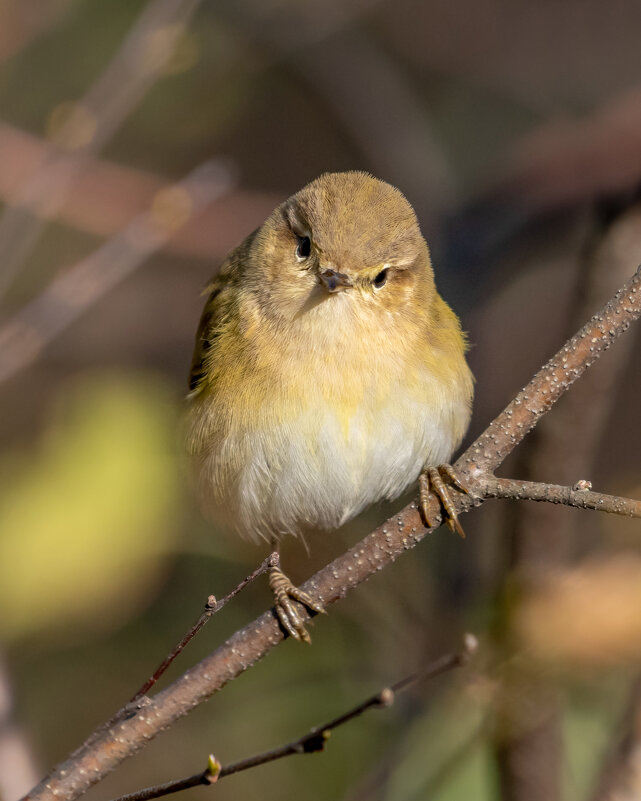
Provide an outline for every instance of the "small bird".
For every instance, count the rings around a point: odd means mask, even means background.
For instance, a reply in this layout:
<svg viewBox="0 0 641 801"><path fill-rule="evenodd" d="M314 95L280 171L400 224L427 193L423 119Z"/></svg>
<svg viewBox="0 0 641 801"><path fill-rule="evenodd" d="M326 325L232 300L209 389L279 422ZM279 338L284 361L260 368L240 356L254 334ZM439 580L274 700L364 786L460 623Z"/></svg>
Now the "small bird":
<svg viewBox="0 0 641 801"><path fill-rule="evenodd" d="M325 610L289 581L279 566L278 545L283 535L338 528L375 501L394 499L420 477L421 506L428 525L427 498L431 488L441 498L450 527L462 533L445 483L466 491L447 462L465 434L471 413L473 379L465 358L466 342L457 317L436 290L429 252L411 205L398 189L363 172L325 173L278 206L264 223L231 252L205 291L208 296L198 328L190 374L188 448L194 460L203 508L220 526L243 536L270 541L276 556L269 571L276 612L285 630L296 639L311 641L294 600L319 613Z"/></svg>

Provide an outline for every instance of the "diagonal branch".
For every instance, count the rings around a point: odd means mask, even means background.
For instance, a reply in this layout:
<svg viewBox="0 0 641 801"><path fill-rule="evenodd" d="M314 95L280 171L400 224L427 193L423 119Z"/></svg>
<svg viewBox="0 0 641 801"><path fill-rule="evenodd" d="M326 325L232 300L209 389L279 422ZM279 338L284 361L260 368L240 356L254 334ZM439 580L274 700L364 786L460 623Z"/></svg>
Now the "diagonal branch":
<svg viewBox="0 0 641 801"><path fill-rule="evenodd" d="M233 176L222 162L211 160L196 167L180 182L158 191L149 210L138 216L118 233L73 266L57 275L39 295L24 306L0 327L0 385L35 360L56 337L86 312L89 308L137 269L152 255L164 246L174 234L196 217L213 202L228 192L233 184Z"/></svg>
<svg viewBox="0 0 641 801"><path fill-rule="evenodd" d="M585 371L641 314L641 266L635 274L597 314L575 335L562 348L536 375L459 459L457 465L463 474L469 473L472 478L481 473L493 472L538 421Z"/></svg>
<svg viewBox="0 0 641 801"><path fill-rule="evenodd" d="M218 601L214 595L209 596L203 612L195 623L134 695L128 704L134 705L146 695L194 637L209 620L212 616L216 614L247 586L260 576L266 573L269 568L273 563L273 554L270 554L257 568L237 585L234 589Z"/></svg>
<svg viewBox="0 0 641 801"><path fill-rule="evenodd" d="M11 200L11 204L0 218L0 251L4 254L0 274L0 296L7 290L21 266L37 243L46 223L63 203L73 182L94 155L109 141L160 75L173 52L179 36L195 11L200 0L150 0L143 9L115 55L80 102L68 106L62 123L54 138L57 148L46 154L43 163L36 165L32 175L25 180ZM75 158L69 159L65 151L74 153Z"/></svg>
<svg viewBox="0 0 641 801"><path fill-rule="evenodd" d="M293 755L314 753L323 750L332 731L358 717L368 710L374 708L385 708L391 706L397 694L420 682L430 680L458 667L465 665L477 650L478 642L474 635L467 633L463 639L463 645L460 651L443 655L423 669L398 681L394 684L383 689L341 715L322 725L313 727L297 739L268 751L223 766L210 754L207 769L197 774L151 787L119 797L113 801L146 801L201 785L210 785L227 776Z"/></svg>
<svg viewBox="0 0 641 801"><path fill-rule="evenodd" d="M57 766L25 799L42 801L62 797L72 801L153 738L263 657L284 639L273 611L269 610L229 638L226 642L134 713L127 709L122 710L110 724L99 729L64 762ZM571 385L641 314L641 267L611 301L588 322L538 373L458 460L455 468L470 487L475 488L475 481L494 470ZM415 546L437 526L425 529L415 503L411 503L349 550L317 573L303 585L303 589L325 606L339 600L360 583L395 560L405 551ZM453 505L460 513L480 503L482 499L456 494ZM437 500L433 498L431 513L435 520L441 518Z"/></svg>

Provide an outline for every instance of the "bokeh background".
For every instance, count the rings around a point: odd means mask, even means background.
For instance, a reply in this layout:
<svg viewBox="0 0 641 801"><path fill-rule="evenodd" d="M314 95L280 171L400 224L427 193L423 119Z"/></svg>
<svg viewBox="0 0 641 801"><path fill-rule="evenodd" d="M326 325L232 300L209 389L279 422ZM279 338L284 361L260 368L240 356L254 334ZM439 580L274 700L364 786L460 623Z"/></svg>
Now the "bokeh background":
<svg viewBox="0 0 641 801"><path fill-rule="evenodd" d="M261 223L275 205L325 170L364 169L400 187L414 205L432 249L439 289L463 318L478 386L471 440L561 344L641 263L641 221L636 192L641 173L641 7L634 0L500 3L493 0L225 0L215 3L192 0L4 0L0 10L0 798L13 801L129 697L196 618L208 594L224 595L265 556L253 546L225 538L201 518L189 488L179 434L189 361L205 285L228 250ZM333 734L328 752L260 767L189 797L405 801L607 799L614 788L641 799L639 772L633 758L641 729L641 525L588 512L495 501L465 517L465 542L442 530L349 596L314 626L311 649L288 642L88 793L98 800L198 771L211 751L223 764L285 742L455 647L468 629L478 636L481 650L473 665L410 691L389 710L370 713ZM638 332L630 331L571 392L501 470L501 474L569 484L586 477L598 490L641 497L641 355ZM301 581L390 514L393 507L373 507L341 532L288 543L283 555L289 574ZM186 650L163 684L264 610L271 596L260 581L221 612Z"/></svg>

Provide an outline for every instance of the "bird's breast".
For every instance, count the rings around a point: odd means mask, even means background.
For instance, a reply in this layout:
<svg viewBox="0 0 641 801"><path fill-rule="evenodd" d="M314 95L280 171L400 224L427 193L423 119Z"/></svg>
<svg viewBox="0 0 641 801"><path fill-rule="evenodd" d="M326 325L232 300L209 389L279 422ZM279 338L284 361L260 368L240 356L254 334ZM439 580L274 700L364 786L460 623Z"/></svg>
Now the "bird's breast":
<svg viewBox="0 0 641 801"><path fill-rule="evenodd" d="M456 436L446 392L437 383L410 370L411 383L401 382L397 370L392 378L323 366L310 362L296 375L273 386L268 394L256 389L263 399L260 410L249 418L239 409L210 397L203 412L213 422L200 460L202 494L214 517L244 535L294 533L307 528L335 528L375 501L396 497L415 481L424 464L447 460L455 446ZM251 381L245 392L252 397Z"/></svg>
<svg viewBox="0 0 641 801"><path fill-rule="evenodd" d="M469 384L459 366L464 365L462 340L454 359L444 360L429 345L424 331L413 327L413 320L400 329L380 314L354 313L354 306L347 302L332 307L331 319L322 308L313 310L296 324L272 328L245 317L244 336L237 329L227 343L223 334L216 344L225 364L220 361L207 391L193 401L191 443L199 464L202 498L214 518L242 534L266 536L310 528L335 528L377 500L395 498L414 481L425 464L446 461L460 440L469 416Z"/></svg>

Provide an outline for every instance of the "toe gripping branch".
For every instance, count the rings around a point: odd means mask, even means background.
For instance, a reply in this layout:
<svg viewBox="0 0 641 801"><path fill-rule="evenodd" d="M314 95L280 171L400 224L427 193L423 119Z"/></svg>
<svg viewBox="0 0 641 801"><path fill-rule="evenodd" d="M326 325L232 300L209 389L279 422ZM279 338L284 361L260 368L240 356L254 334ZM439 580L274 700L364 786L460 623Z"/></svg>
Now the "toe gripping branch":
<svg viewBox="0 0 641 801"><path fill-rule="evenodd" d="M303 619L294 602L297 601L312 611L320 614L325 612L324 607L315 601L305 592L294 585L280 567L278 555L275 552L269 572L269 584L274 596L276 613L283 628L295 639L310 644L311 638L307 630Z"/></svg>
<svg viewBox="0 0 641 801"><path fill-rule="evenodd" d="M426 467L419 477L419 492L420 508L427 526L431 528L435 525L436 521L432 522L429 512L429 499L431 491L439 498L445 513L445 522L452 531L456 531L464 539L465 533L460 523L452 501L449 485L466 494L471 495L470 490L461 480L452 466L448 464L442 464L435 467Z"/></svg>

